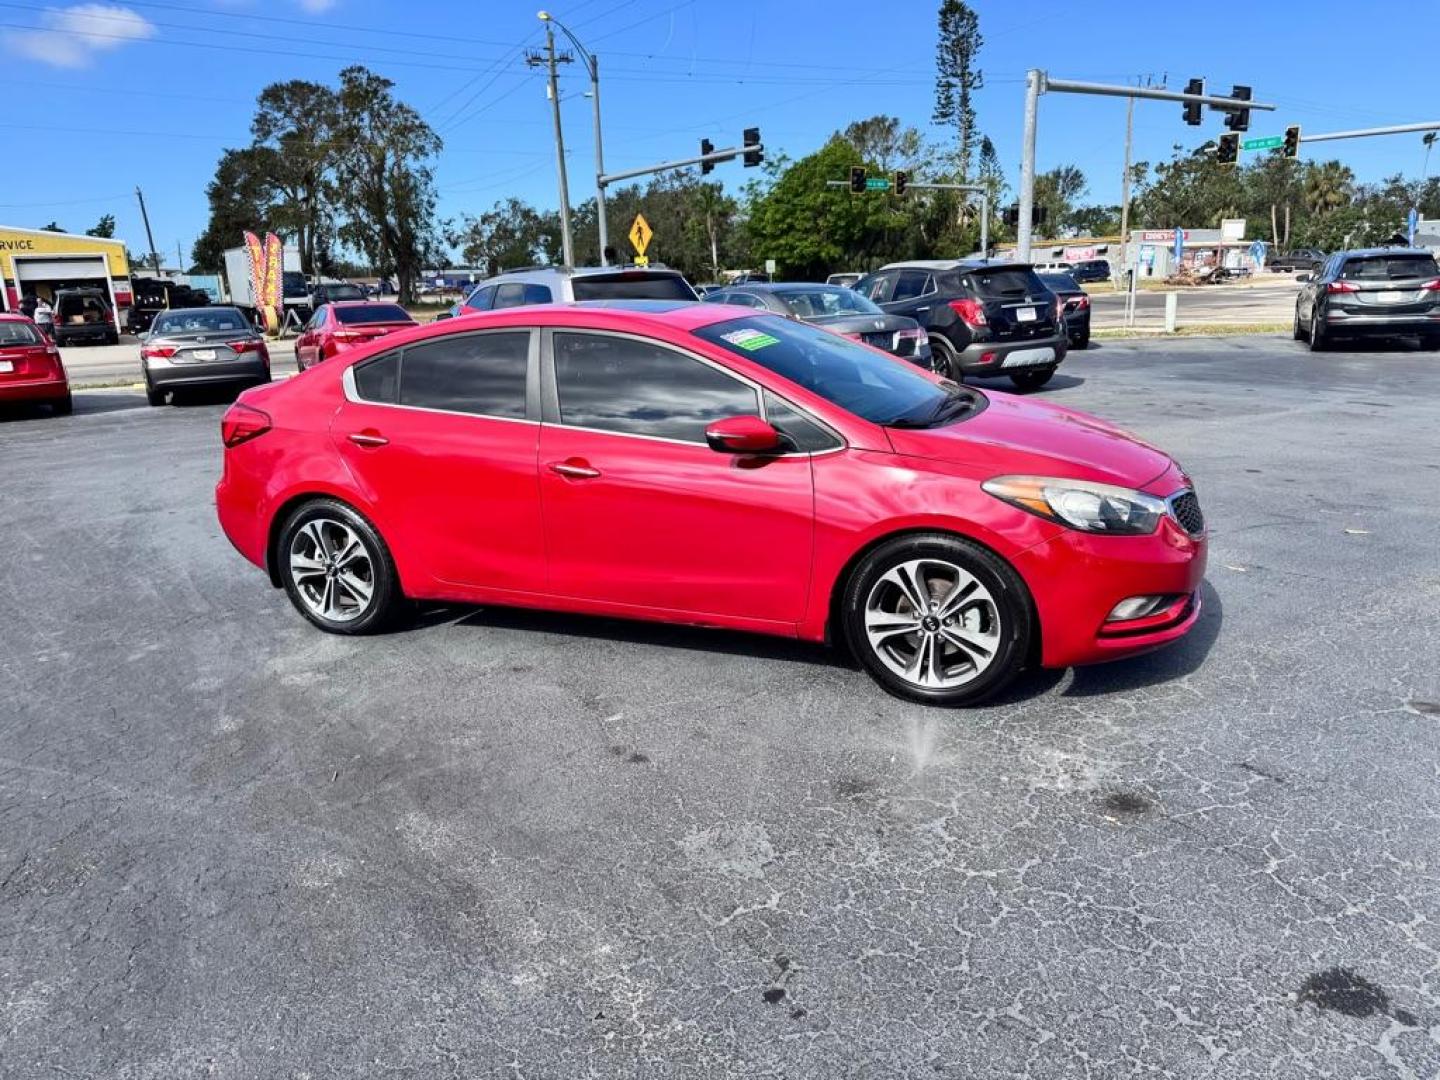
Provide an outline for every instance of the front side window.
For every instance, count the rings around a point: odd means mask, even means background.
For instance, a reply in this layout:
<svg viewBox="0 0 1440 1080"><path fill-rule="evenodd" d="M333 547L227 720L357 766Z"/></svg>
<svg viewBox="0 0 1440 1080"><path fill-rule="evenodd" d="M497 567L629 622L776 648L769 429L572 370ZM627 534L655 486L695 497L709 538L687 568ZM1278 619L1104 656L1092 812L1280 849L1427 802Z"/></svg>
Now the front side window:
<svg viewBox="0 0 1440 1080"><path fill-rule="evenodd" d="M562 423L571 426L703 443L705 428L716 420L739 415L759 415L757 395L753 388L716 368L662 346L637 339L596 334L556 332L553 338L555 381Z"/></svg>
<svg viewBox="0 0 1440 1080"><path fill-rule="evenodd" d="M891 299L893 301L902 301L914 299L934 290L930 275L922 271L906 270L899 273Z"/></svg>
<svg viewBox="0 0 1440 1080"><path fill-rule="evenodd" d="M490 310L494 300L496 290L494 286L477 288L466 301L464 306L477 311Z"/></svg>
<svg viewBox="0 0 1440 1080"><path fill-rule="evenodd" d="M521 306L526 303L525 296L526 287L523 283L513 282L499 286L496 291L493 307L499 309Z"/></svg>
<svg viewBox="0 0 1440 1080"><path fill-rule="evenodd" d="M526 417L526 388L530 335L529 330L457 335L428 341L405 350L401 360L399 404L518 420Z"/></svg>
<svg viewBox="0 0 1440 1080"><path fill-rule="evenodd" d="M695 329L694 335L736 356L759 365L859 417L876 424L909 427L927 427L956 421L981 402L979 397L952 385L934 383L916 368L818 326L773 315L754 315Z"/></svg>
<svg viewBox="0 0 1440 1080"><path fill-rule="evenodd" d="M890 298L890 291L896 276L894 272L882 272L860 280L854 287L855 291L878 304L887 302Z"/></svg>

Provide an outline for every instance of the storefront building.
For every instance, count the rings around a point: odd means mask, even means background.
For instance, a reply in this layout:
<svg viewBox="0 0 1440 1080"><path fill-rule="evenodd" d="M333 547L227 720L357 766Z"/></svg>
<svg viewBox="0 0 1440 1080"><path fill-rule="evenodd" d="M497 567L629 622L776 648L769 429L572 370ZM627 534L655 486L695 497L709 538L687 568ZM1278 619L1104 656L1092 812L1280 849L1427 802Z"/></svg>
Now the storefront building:
<svg viewBox="0 0 1440 1080"><path fill-rule="evenodd" d="M68 288L96 288L106 293L119 325L123 325L123 312L132 304L132 291L124 241L25 228L0 226L0 310L17 311L23 296L32 295L51 301L56 290Z"/></svg>

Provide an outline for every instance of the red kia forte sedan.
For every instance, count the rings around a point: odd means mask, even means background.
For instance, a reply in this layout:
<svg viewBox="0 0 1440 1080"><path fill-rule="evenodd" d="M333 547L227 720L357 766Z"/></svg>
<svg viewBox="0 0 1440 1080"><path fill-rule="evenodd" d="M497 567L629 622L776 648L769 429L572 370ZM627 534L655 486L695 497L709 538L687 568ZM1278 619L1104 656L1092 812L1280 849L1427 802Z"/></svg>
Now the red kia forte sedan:
<svg viewBox="0 0 1440 1080"><path fill-rule="evenodd" d="M405 309L396 304L361 301L338 301L319 306L296 340L295 353L298 369L303 370L346 350L400 330L418 325Z"/></svg>
<svg viewBox="0 0 1440 1080"><path fill-rule="evenodd" d="M226 535L316 627L343 635L377 631L412 598L530 607L737 629L846 644L883 687L903 697L936 704L969 704L996 692L1029 663L1064 667L1140 653L1183 636L1198 618L1206 549L1204 521L1191 482L1171 458L1102 421L1063 408L953 384L875 349L803 323L732 306L638 302L513 308L405 330L355 348L288 381L246 391L223 418L224 466L216 506Z"/></svg>
<svg viewBox="0 0 1440 1080"><path fill-rule="evenodd" d="M0 402L38 402L48 404L55 415L68 415L72 410L72 394L58 348L44 336L33 321L21 314L0 313Z"/></svg>

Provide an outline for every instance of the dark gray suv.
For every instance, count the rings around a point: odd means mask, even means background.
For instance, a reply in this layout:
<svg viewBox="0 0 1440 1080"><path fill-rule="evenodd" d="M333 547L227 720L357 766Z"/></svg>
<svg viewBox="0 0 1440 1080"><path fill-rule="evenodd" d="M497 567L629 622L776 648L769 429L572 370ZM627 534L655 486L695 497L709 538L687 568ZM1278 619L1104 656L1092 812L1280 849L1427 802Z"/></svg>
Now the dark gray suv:
<svg viewBox="0 0 1440 1080"><path fill-rule="evenodd" d="M1298 276L1301 284L1296 303L1293 332L1295 340L1307 340L1312 351L1322 350L1339 338L1417 336L1425 347L1440 350L1440 268L1431 252L1419 249L1385 248L1338 252L1329 256L1316 274Z"/></svg>
<svg viewBox="0 0 1440 1080"><path fill-rule="evenodd" d="M1056 298L1028 263L989 260L935 260L891 264L861 279L853 288L888 312L916 319L928 334L937 370L946 370L952 378L1008 376L1018 389L1036 389L1047 383L1065 357L1068 345L1065 324Z"/></svg>

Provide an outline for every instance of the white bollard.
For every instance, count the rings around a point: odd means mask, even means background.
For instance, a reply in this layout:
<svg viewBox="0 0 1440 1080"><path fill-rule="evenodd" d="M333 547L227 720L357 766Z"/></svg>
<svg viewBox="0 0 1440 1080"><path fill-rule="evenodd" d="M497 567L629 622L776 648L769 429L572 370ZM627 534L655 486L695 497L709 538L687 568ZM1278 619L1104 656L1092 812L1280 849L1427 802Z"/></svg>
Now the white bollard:
<svg viewBox="0 0 1440 1080"><path fill-rule="evenodd" d="M1172 335L1176 330L1178 310L1178 292L1171 291L1166 293L1165 312L1165 332Z"/></svg>

